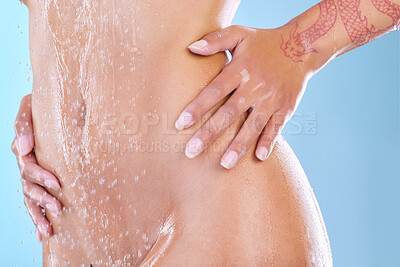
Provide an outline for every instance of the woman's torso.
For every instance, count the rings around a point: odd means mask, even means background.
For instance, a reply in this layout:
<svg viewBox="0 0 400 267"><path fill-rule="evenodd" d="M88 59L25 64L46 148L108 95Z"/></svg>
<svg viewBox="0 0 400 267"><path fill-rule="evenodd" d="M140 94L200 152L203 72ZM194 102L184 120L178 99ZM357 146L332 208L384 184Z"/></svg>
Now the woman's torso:
<svg viewBox="0 0 400 267"><path fill-rule="evenodd" d="M51 192L59 197L65 209L59 218L47 213L56 235L44 241L44 265L82 264L105 265L132 265L157 263L169 266L206 265L269 265L286 262L290 267L295 263L330 262L329 244L318 206L301 166L285 141L281 139L268 161L264 163L256 161L253 146L234 170L228 171L219 166L220 158L242 123L246 114L221 137L211 149L191 161L184 156L184 148L194 130L175 131L173 125L180 112L219 72L227 60L223 53L208 57L195 56L187 50L187 46L209 32L230 25L239 2L234 0L178 1L70 1L29 1L31 58L34 76L33 101L33 113L36 136L36 155L40 164L56 174L62 185L62 193Z"/></svg>

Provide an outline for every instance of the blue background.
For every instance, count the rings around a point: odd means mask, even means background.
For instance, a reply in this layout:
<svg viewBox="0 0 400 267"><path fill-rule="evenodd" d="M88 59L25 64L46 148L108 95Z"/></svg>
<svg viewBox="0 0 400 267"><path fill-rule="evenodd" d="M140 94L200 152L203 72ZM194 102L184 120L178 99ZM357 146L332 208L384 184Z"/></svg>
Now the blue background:
<svg viewBox="0 0 400 267"><path fill-rule="evenodd" d="M399 83L399 32L394 32L340 57L333 61L312 79L294 118L285 129L285 136L297 155L305 170L319 202L330 238L335 266L400 266L399 242L400 238L399 191L400 182ZM25 209L17 165L9 147L13 138L13 123L22 97L31 91L32 81L28 45L28 9L16 0L3 1L0 16L1 37L0 48L0 154L1 169L0 198L0 240L1 266L41 266L41 246L36 240L33 225ZM268 28L280 26L318 2L293 0L279 1L243 1L233 23L258 28ZM301 132L297 125L303 126ZM317 118L310 118L313 113Z"/></svg>

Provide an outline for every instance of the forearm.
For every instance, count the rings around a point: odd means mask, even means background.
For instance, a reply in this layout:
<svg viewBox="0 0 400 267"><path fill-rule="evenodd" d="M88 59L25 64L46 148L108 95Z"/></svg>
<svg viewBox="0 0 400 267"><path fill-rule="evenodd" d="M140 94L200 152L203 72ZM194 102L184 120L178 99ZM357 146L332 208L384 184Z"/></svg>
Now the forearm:
<svg viewBox="0 0 400 267"><path fill-rule="evenodd" d="M291 21L283 27L286 34L282 35L282 42L281 49L285 56L296 62L302 62L308 64L312 71L316 71L328 62L339 55L365 44L397 28L400 22L400 0L324 0Z"/></svg>

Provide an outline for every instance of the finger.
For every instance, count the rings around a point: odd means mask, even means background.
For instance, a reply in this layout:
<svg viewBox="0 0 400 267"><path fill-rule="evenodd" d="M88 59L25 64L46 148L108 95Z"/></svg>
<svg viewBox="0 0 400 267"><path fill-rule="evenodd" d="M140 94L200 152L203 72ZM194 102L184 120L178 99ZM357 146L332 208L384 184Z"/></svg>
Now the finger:
<svg viewBox="0 0 400 267"><path fill-rule="evenodd" d="M16 156L18 155L17 146L17 137L15 137L12 143L11 147L12 151Z"/></svg>
<svg viewBox="0 0 400 267"><path fill-rule="evenodd" d="M241 128L239 132L225 153L221 160L221 164L224 168L229 169L233 168L236 165L246 152L249 147L256 142L265 126L270 118L271 112L266 111L262 111L256 108L256 109L252 111Z"/></svg>
<svg viewBox="0 0 400 267"><path fill-rule="evenodd" d="M239 116L249 109L252 103L255 103L257 98L259 98L259 91L247 88L247 84L246 86L240 86L224 105L222 105L212 117L198 130L187 144L185 153L188 158L193 158L200 154L205 149L225 131L231 124L237 120ZM254 91L251 95L245 96L242 92ZM259 87L257 86L253 88Z"/></svg>
<svg viewBox="0 0 400 267"><path fill-rule="evenodd" d="M178 119L175 124L176 129L181 130L187 128L191 126L198 121L213 107L225 97L239 86L241 79L239 72L233 67L232 67L232 61L228 66L224 68L221 72L200 94L197 98L190 103L180 115Z"/></svg>
<svg viewBox="0 0 400 267"><path fill-rule="evenodd" d="M39 166L35 157L34 153L32 152L24 156L19 156L17 159L21 174L21 177L26 180L31 182L36 183L48 189L52 189L57 191L61 188L59 180L51 173Z"/></svg>
<svg viewBox="0 0 400 267"><path fill-rule="evenodd" d="M23 192L26 198L37 203L43 208L47 209L48 210L56 215L60 215L62 206L61 204L57 199L48 193L45 189L38 185L28 181L24 180L22 180L23 190Z"/></svg>
<svg viewBox="0 0 400 267"><path fill-rule="evenodd" d="M52 233L52 228L49 222L45 216L44 215L40 206L35 203L31 200L25 197L24 202L27 208L28 212L37 228L40 232L42 236L43 235L47 237L51 235Z"/></svg>
<svg viewBox="0 0 400 267"><path fill-rule="evenodd" d="M221 51L229 50L232 53L235 47L244 39L245 35L245 31L246 27L235 25L233 25L226 28L221 29L210 33L204 36L202 39L191 44L188 48L194 53L202 55L211 55Z"/></svg>
<svg viewBox="0 0 400 267"><path fill-rule="evenodd" d="M47 188L47 189L60 190L60 186L59 182L55 176L49 172L45 170L39 166L34 158L34 157L25 156L23 157L22 158L23 164L20 164L21 174L22 178L26 180L40 185Z"/></svg>
<svg viewBox="0 0 400 267"><path fill-rule="evenodd" d="M17 117L15 121L14 127L17 137L16 148L20 155L25 155L32 151L34 146L33 129L32 122L31 99L31 95L26 95L21 101L20 108Z"/></svg>
<svg viewBox="0 0 400 267"><path fill-rule="evenodd" d="M37 164L37 159L36 161L35 154L32 152L30 152L30 153L24 156L18 156L17 158L17 162L19 166L21 172L21 176L23 173L23 169L25 165L32 163Z"/></svg>
<svg viewBox="0 0 400 267"><path fill-rule="evenodd" d="M38 242L41 242L42 240L42 235L38 229L36 229L36 235Z"/></svg>
<svg viewBox="0 0 400 267"><path fill-rule="evenodd" d="M287 119L286 115L275 113L270 119L265 127L262 132L259 140L257 145L256 154L257 158L263 161L268 158L275 144L277 137L281 132L283 127L286 123Z"/></svg>

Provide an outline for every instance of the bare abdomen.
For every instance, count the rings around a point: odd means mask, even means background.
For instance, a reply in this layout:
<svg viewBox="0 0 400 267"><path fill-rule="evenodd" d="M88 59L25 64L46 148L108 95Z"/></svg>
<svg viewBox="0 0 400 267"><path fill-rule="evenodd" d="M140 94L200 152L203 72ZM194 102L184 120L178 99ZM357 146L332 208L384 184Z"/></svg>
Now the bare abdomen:
<svg viewBox="0 0 400 267"><path fill-rule="evenodd" d="M302 169L288 145L282 140L266 164L254 159L254 146L233 171L226 171L219 164L220 157L245 118L245 114L219 141L218 150L209 150L192 161L184 156L184 146L194 131L175 132L173 125L179 113L220 71L226 60L223 54L207 57L194 56L185 48L206 33L226 25L208 13L211 18L204 23L204 16L187 15L191 24L171 20L172 16L163 17L163 13L147 7L122 9L121 4L108 1L93 7L80 4L60 7L57 1L51 1L46 7L30 6L32 62L34 75L33 110L37 157L40 165L56 174L62 185L62 193L57 196L65 208L60 218L48 215L56 235L44 241L44 265L83 264L104 265L139 264L143 259L169 263L189 258L196 262L231 265L229 261L258 264L279 262L289 254L295 256L285 260L311 259L318 252L329 258L329 245L319 210ZM42 10L46 13L39 22L32 19ZM209 1L218 6L229 1ZM206 11L208 5L196 3Z"/></svg>

